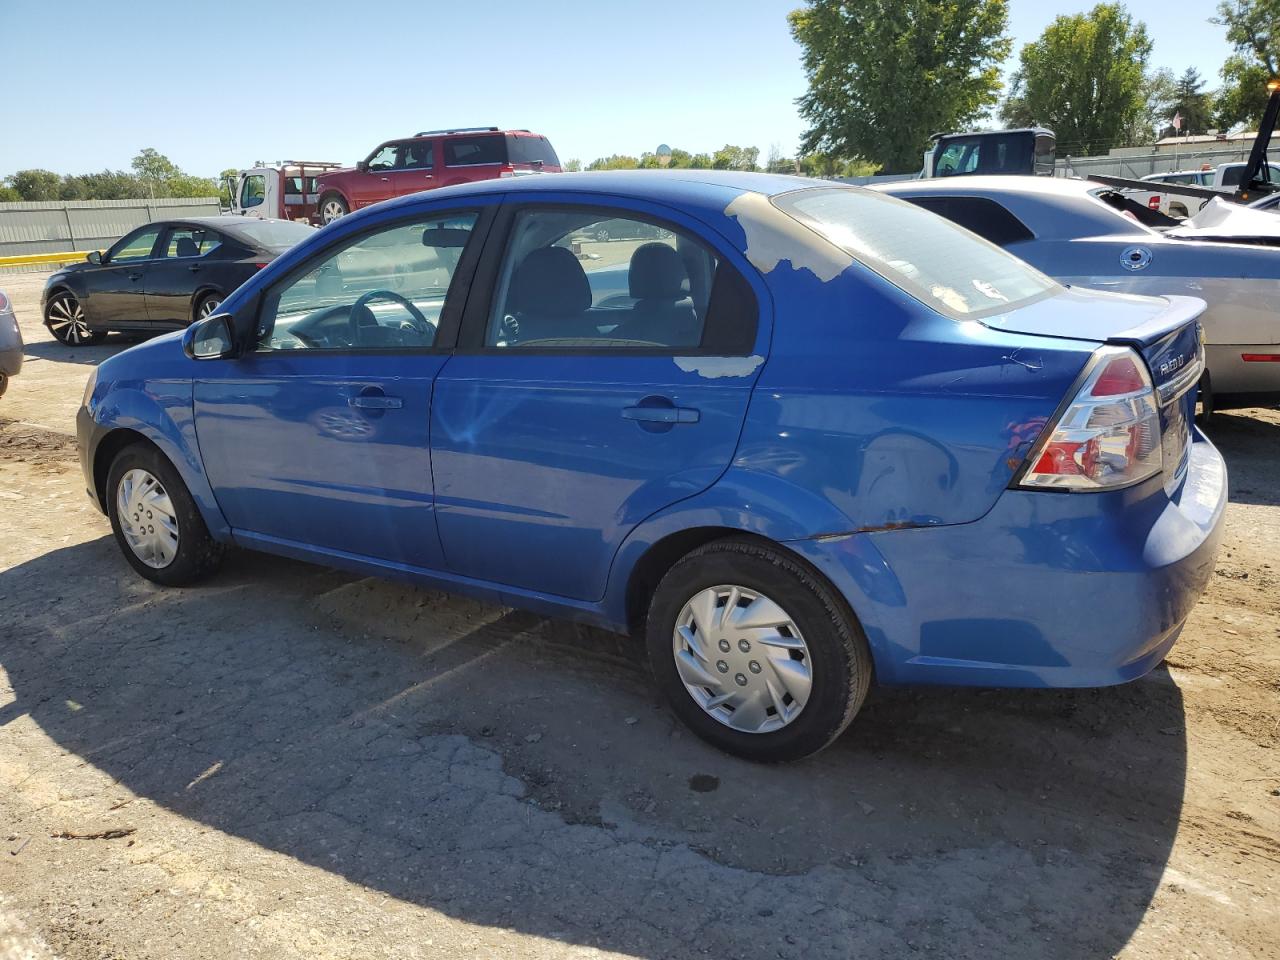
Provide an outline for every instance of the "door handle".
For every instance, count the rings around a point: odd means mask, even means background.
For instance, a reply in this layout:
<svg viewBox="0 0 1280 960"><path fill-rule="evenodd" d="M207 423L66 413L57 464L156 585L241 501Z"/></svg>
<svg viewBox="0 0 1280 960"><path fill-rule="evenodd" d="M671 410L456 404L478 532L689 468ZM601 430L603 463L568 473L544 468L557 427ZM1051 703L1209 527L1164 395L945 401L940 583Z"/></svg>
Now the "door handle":
<svg viewBox="0 0 1280 960"><path fill-rule="evenodd" d="M361 394L348 398L349 406L358 408L382 410L389 409L399 409L403 407L403 400L398 397L388 396L381 394Z"/></svg>
<svg viewBox="0 0 1280 960"><path fill-rule="evenodd" d="M700 411L694 408L688 408L665 406L632 406L624 408L621 412L623 418L628 420L671 424L684 423L697 423L700 419Z"/></svg>
<svg viewBox="0 0 1280 960"><path fill-rule="evenodd" d="M132 281L136 281L142 278L143 274L131 272L127 274L128 278Z"/></svg>
<svg viewBox="0 0 1280 960"><path fill-rule="evenodd" d="M195 273L199 272L202 267L198 264L191 264L187 268L190 272Z"/></svg>

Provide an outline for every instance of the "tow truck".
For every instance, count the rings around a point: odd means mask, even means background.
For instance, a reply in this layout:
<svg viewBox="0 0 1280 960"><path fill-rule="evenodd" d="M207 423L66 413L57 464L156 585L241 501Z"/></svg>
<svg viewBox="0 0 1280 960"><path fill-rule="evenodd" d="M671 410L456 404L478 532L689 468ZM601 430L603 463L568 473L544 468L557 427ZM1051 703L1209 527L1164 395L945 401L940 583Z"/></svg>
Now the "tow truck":
<svg viewBox="0 0 1280 960"><path fill-rule="evenodd" d="M1226 199L1241 204L1247 204L1280 190L1280 179L1276 178L1277 165L1268 160L1268 151L1277 122L1280 118L1280 78L1268 82L1269 98L1247 162L1237 181L1233 169L1230 178L1235 187L1228 189L1225 168L1221 181L1214 186L1196 186L1180 183L1168 183L1152 180L1140 180L1096 174L1091 175L1087 178L1119 189L1130 196L1149 195L1147 206L1158 213L1162 210L1161 194L1177 194L1179 198L1186 198L1184 203L1199 203L1198 210L1216 198Z"/></svg>
<svg viewBox="0 0 1280 960"><path fill-rule="evenodd" d="M321 174L342 168L340 163L330 162L286 160L270 166L259 162L254 166L238 172L233 183L231 177L227 178L232 214L269 219L281 219L312 222L317 215L318 194L316 188L316 178Z"/></svg>

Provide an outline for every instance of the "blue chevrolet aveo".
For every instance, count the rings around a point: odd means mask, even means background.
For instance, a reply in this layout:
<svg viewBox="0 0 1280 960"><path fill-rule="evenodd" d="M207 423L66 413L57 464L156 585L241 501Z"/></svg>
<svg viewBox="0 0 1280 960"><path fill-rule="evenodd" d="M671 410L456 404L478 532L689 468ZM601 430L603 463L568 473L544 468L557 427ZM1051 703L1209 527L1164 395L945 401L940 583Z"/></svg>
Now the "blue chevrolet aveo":
<svg viewBox="0 0 1280 960"><path fill-rule="evenodd" d="M337 221L276 260L228 298L218 315L105 360L87 388L78 426L85 478L131 566L156 583L181 586L212 572L229 544L387 576L644 635L656 681L684 722L717 747L758 761L796 759L828 746L854 718L872 682L1058 687L1116 684L1145 674L1168 652L1212 571L1226 498L1225 464L1192 421L1202 361L1197 300L1132 298L1065 288L972 234L912 205L858 188L773 175L644 170L490 181L393 200Z"/></svg>

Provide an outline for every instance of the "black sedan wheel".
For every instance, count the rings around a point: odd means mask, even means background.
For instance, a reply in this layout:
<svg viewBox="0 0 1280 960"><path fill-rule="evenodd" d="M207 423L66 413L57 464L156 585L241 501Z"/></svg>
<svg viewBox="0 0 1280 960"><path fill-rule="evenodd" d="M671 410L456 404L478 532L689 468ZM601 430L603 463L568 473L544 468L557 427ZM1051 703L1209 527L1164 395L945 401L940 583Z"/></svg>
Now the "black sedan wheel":
<svg viewBox="0 0 1280 960"><path fill-rule="evenodd" d="M222 301L222 296L216 293L212 293L203 297L198 303L194 312L194 320L198 321L214 314L218 309Z"/></svg>
<svg viewBox="0 0 1280 960"><path fill-rule="evenodd" d="M105 337L105 332L89 330L83 310L78 300L73 294L64 291L51 298L46 307L45 321L49 330L59 342L72 346L92 345L101 342Z"/></svg>

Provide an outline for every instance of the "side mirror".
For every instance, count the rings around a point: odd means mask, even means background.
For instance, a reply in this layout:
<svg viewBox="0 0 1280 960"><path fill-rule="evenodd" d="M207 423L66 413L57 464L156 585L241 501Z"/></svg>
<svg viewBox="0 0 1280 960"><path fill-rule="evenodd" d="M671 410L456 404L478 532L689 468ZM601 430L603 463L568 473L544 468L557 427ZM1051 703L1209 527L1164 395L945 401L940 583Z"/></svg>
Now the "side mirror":
<svg viewBox="0 0 1280 960"><path fill-rule="evenodd" d="M363 173L368 172L369 166L367 160L361 160L356 162L356 167L357 171Z"/></svg>
<svg viewBox="0 0 1280 960"><path fill-rule="evenodd" d="M102 256L101 251L90 251L86 256L86 261L91 264L100 265L102 262Z"/></svg>
<svg viewBox="0 0 1280 960"><path fill-rule="evenodd" d="M229 358L235 355L235 343L231 314L216 314L190 325L183 334L182 343L184 352L189 358L197 360L212 360Z"/></svg>

